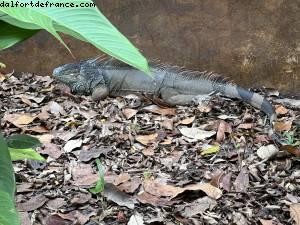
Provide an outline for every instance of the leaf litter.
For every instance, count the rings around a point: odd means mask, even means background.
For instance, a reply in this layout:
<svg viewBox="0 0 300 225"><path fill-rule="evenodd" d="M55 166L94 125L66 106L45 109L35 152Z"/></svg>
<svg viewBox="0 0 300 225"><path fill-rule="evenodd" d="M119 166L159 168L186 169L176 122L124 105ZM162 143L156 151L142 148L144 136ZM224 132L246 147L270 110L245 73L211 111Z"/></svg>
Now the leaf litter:
<svg viewBox="0 0 300 225"><path fill-rule="evenodd" d="M156 99L157 105L131 97L125 98L108 98L98 103L92 101L90 97L72 95L68 89L59 87L50 77L41 77L30 74L16 75L12 74L1 80L1 126L5 136L23 133L39 138L43 145L37 149L47 160L46 164L32 168L32 161L16 161L14 165L17 176L17 190L16 201L17 207L21 212L23 224L85 224L89 225L104 224L250 224L299 224L300 184L300 169L298 145L299 137L299 99L282 98L278 95L268 97L275 103L278 120L275 126L278 132L289 132L289 147L280 148L268 138L264 114L238 100L225 99L219 96L213 97L209 102L196 107L181 107L171 108ZM88 191L99 179L94 159L100 159L104 169L105 187L103 193L93 194Z"/></svg>

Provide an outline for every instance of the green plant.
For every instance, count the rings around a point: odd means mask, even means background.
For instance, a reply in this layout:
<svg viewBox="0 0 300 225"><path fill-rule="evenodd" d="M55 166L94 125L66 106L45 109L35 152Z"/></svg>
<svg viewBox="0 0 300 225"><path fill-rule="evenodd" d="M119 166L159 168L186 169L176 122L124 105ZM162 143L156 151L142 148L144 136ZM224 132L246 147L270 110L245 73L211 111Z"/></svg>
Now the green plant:
<svg viewBox="0 0 300 225"><path fill-rule="evenodd" d="M105 182L104 179L104 170L102 164L101 164L99 159L96 159L96 163L98 171L99 177L99 179L96 184L94 188L90 188L89 191L94 194L100 193L104 191Z"/></svg>
<svg viewBox="0 0 300 225"><path fill-rule="evenodd" d="M13 168L12 164L12 160L30 159L43 160L45 159L32 149L33 148L41 144L38 139L31 137L27 135L14 135L10 137L5 140L0 133L0 193L0 225L16 225L20 224L20 220L14 204L15 185L15 181Z"/></svg>
<svg viewBox="0 0 300 225"><path fill-rule="evenodd" d="M46 7L4 7L4 4L11 4L12 0L3 0L3 7L0 3L0 50L7 48L31 36L40 30L45 29L58 39L67 49L69 49L57 32L62 32L84 41L88 42L104 52L128 64L148 73L149 71L147 61L135 47L130 42L127 38L120 33L96 7L77 7L69 8ZM75 5L86 4L92 4L92 0L71 0L67 2ZM65 4L66 0L48 0L48 4ZM18 0L19 4L29 4L27 0ZM32 0L33 4L40 4L41 1L36 0Z"/></svg>
<svg viewBox="0 0 300 225"><path fill-rule="evenodd" d="M283 136L287 138L287 142L286 144L293 146L300 146L300 140L295 138L295 131L285 131L283 134Z"/></svg>

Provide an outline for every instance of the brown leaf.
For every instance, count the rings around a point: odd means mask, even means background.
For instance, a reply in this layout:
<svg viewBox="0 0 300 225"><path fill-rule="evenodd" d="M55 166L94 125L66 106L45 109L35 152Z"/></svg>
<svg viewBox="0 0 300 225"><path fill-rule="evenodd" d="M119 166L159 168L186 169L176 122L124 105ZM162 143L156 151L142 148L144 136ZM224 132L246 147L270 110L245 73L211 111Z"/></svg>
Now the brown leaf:
<svg viewBox="0 0 300 225"><path fill-rule="evenodd" d="M79 157L79 160L83 162L87 162L91 160L92 159L97 158L101 155L106 155L113 150L113 148L107 147L99 147L89 150L81 150L78 157Z"/></svg>
<svg viewBox="0 0 300 225"><path fill-rule="evenodd" d="M50 117L49 113L45 110L42 110L41 113L40 112L37 116L40 120L45 121L49 119Z"/></svg>
<svg viewBox="0 0 300 225"><path fill-rule="evenodd" d="M291 129L292 125L292 121L285 121L281 122L275 122L274 127L276 131L289 131Z"/></svg>
<svg viewBox="0 0 300 225"><path fill-rule="evenodd" d="M33 122L33 121L36 117L31 115L31 114L26 113L22 114L16 113L14 114L5 114L3 120L11 123L17 127L23 127L23 125L27 125Z"/></svg>
<svg viewBox="0 0 300 225"><path fill-rule="evenodd" d="M170 201L170 200L165 198L161 198L157 196L150 194L144 191L145 192L143 192L137 196L137 198L141 203L146 204L150 204L156 207L159 206L169 206L173 205L176 201Z"/></svg>
<svg viewBox="0 0 300 225"><path fill-rule="evenodd" d="M195 116L191 117L190 117L182 120L177 123L176 125L183 124L184 125L188 125L194 122L195 118Z"/></svg>
<svg viewBox="0 0 300 225"><path fill-rule="evenodd" d="M120 206L125 206L130 209L134 209L136 202L137 201L130 196L125 193L120 191L115 185L108 183L106 183L105 186L103 194L107 199L112 201Z"/></svg>
<svg viewBox="0 0 300 225"><path fill-rule="evenodd" d="M62 106L56 102L55 101L51 101L50 103L49 101L48 107L49 105L49 109L51 113L52 114L53 114L57 116L60 114L62 115L66 115L66 113Z"/></svg>
<svg viewBox="0 0 300 225"><path fill-rule="evenodd" d="M290 213L292 219L293 217L294 222L295 220L296 225L300 225L300 203L298 203L290 205Z"/></svg>
<svg viewBox="0 0 300 225"><path fill-rule="evenodd" d="M20 212L19 215L20 215L21 223L23 225L32 225L31 220L30 222L29 214L26 212Z"/></svg>
<svg viewBox="0 0 300 225"><path fill-rule="evenodd" d="M189 138L200 140L203 140L214 135L217 132L213 131L208 131L204 130L194 127L191 128L187 127L183 127L178 130L182 133L181 134Z"/></svg>
<svg viewBox="0 0 300 225"><path fill-rule="evenodd" d="M48 133L49 131L46 127L42 126L33 126L35 127L25 128L23 129L27 131L32 131L38 133Z"/></svg>
<svg viewBox="0 0 300 225"><path fill-rule="evenodd" d="M33 197L27 201L22 203L17 203L17 209L20 211L32 211L39 208L45 204L48 200L44 195L38 195Z"/></svg>
<svg viewBox="0 0 300 225"><path fill-rule="evenodd" d="M122 191L128 193L132 193L136 191L142 183L142 180L140 178L136 178L136 177L128 181L126 181L117 187Z"/></svg>
<svg viewBox="0 0 300 225"><path fill-rule="evenodd" d="M67 204L67 202L62 198L54 198L56 199L52 199L47 202L47 207L52 210L56 210L63 206Z"/></svg>
<svg viewBox="0 0 300 225"><path fill-rule="evenodd" d="M84 204L88 202L92 197L93 196L89 193L77 193L71 200L70 202L73 204Z"/></svg>
<svg viewBox="0 0 300 225"><path fill-rule="evenodd" d="M142 152L145 156L153 156L154 154L154 149L150 147L143 149Z"/></svg>
<svg viewBox="0 0 300 225"><path fill-rule="evenodd" d="M156 133L148 135L139 135L135 138L136 140L137 141L144 145L147 145L151 143L154 143L156 139L158 136L158 134Z"/></svg>
<svg viewBox="0 0 300 225"><path fill-rule="evenodd" d="M78 165L72 168L71 172L73 177L73 181L72 183L77 186L90 186L96 183L99 179L99 175L94 173L93 169L92 169L91 165L87 164L78 164Z"/></svg>
<svg viewBox="0 0 300 225"><path fill-rule="evenodd" d="M54 137L54 135L50 134L45 134L41 135L32 135L32 136L37 138L37 140L38 138L40 142L44 144L49 143L51 143L51 141Z"/></svg>
<svg viewBox="0 0 300 225"><path fill-rule="evenodd" d="M138 110L128 108L124 108L126 109L123 109L123 114L125 115L126 119L130 119L131 118L137 114Z"/></svg>
<svg viewBox="0 0 300 225"><path fill-rule="evenodd" d="M46 225L72 225L73 223L69 220L64 219L56 214L52 215L51 215L46 219L45 224Z"/></svg>
<svg viewBox="0 0 300 225"><path fill-rule="evenodd" d="M232 183L231 182L232 172L230 172L221 178L220 187L227 191L228 192L232 191L231 190Z"/></svg>
<svg viewBox="0 0 300 225"><path fill-rule="evenodd" d="M206 197L200 198L184 206L184 211L180 210L183 217L189 218L194 216L198 214L201 214L205 212L205 210L209 209L212 210L217 204L216 200L213 199L209 197L205 196ZM181 206L180 208L182 208Z"/></svg>
<svg viewBox="0 0 300 225"><path fill-rule="evenodd" d="M119 175L115 180L113 184L117 186L120 184L125 182L129 180L130 179L130 175L127 173L123 173Z"/></svg>
<svg viewBox="0 0 300 225"><path fill-rule="evenodd" d="M279 114L283 115L284 114L288 113L288 108L287 110L284 106L280 105L281 106L277 106L275 110L276 113Z"/></svg>
<svg viewBox="0 0 300 225"><path fill-rule="evenodd" d="M261 219L258 221L260 221L262 225L281 225L283 224L276 221L272 220L267 220Z"/></svg>
<svg viewBox="0 0 300 225"><path fill-rule="evenodd" d="M199 111L205 113L209 113L212 109L213 108L209 105L204 103L203 104L199 104L197 108Z"/></svg>
<svg viewBox="0 0 300 225"><path fill-rule="evenodd" d="M154 113L162 115L175 115L176 113L176 109L174 108L162 108L156 105L149 105L151 106L147 106L143 108L143 110Z"/></svg>
<svg viewBox="0 0 300 225"><path fill-rule="evenodd" d="M171 119L166 119L162 122L160 122L160 125L164 128L168 129L169 130L173 130L173 120Z"/></svg>
<svg viewBox="0 0 300 225"><path fill-rule="evenodd" d="M60 213L56 214L58 215L62 218L65 219L72 221L77 223L75 224L85 224L89 221L91 214L86 215L81 213L80 211L76 210L70 212L65 214Z"/></svg>
<svg viewBox="0 0 300 225"><path fill-rule="evenodd" d="M284 146L280 146L280 150L282 150L290 153L294 155L295 156L300 158L300 149L298 149L294 146L288 145L282 145Z"/></svg>
<svg viewBox="0 0 300 225"><path fill-rule="evenodd" d="M49 155L50 157L54 159L58 159L61 156L62 152L60 148L55 144L49 143L45 143L42 147L38 149L38 151L39 153Z"/></svg>
<svg viewBox="0 0 300 225"><path fill-rule="evenodd" d="M222 191L218 188L208 183L205 183L201 184L196 184L188 185L183 188L185 192L186 191L197 191L201 190L202 191L208 196L214 199L219 199L222 195ZM175 197L177 196L172 196Z"/></svg>
<svg viewBox="0 0 300 225"><path fill-rule="evenodd" d="M239 124L237 128L242 129L252 129L254 125L253 123L242 123L244 124Z"/></svg>
<svg viewBox="0 0 300 225"><path fill-rule="evenodd" d="M223 120L221 120L219 124L217 133L216 137L216 141L220 143L221 142L225 139L225 131L226 133L230 133L232 132L232 128L231 128L230 124L229 124Z"/></svg>
<svg viewBox="0 0 300 225"><path fill-rule="evenodd" d="M247 192L247 190L249 186L249 173L247 169L248 168L243 167L241 170L234 183L235 188L237 192Z"/></svg>

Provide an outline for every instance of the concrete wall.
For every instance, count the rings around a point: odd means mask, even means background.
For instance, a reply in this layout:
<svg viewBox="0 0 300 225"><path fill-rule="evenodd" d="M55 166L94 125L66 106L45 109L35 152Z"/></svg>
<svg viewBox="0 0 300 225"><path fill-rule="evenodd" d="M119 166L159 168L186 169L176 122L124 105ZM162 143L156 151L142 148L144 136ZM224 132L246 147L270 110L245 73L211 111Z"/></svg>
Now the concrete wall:
<svg viewBox="0 0 300 225"><path fill-rule="evenodd" d="M159 59L163 62L184 66L190 69L203 70L211 70L224 74L241 85L248 87L259 86L274 87L286 92L299 94L300 78L300 0L181 0L95 0L102 12L148 57ZM56 40L45 32L40 32L39 34L23 43L0 53L0 60L18 71L25 71L48 75L55 66L75 60L69 54ZM89 45L70 38L65 38L77 59L91 57L96 55L100 52Z"/></svg>

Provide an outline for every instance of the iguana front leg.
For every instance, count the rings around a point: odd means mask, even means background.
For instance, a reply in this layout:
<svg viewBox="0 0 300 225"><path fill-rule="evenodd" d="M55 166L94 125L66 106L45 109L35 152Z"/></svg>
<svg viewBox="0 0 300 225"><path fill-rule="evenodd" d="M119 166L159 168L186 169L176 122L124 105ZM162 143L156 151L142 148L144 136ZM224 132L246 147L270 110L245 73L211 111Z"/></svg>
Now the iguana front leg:
<svg viewBox="0 0 300 225"><path fill-rule="evenodd" d="M166 88L162 90L161 91L161 98L168 104L172 106L179 105L192 105L195 97L195 95L188 95L182 94L171 88Z"/></svg>
<svg viewBox="0 0 300 225"><path fill-rule="evenodd" d="M109 94L109 89L104 85L99 85L94 88L92 92L92 96L91 96L94 101L97 101L105 99Z"/></svg>

